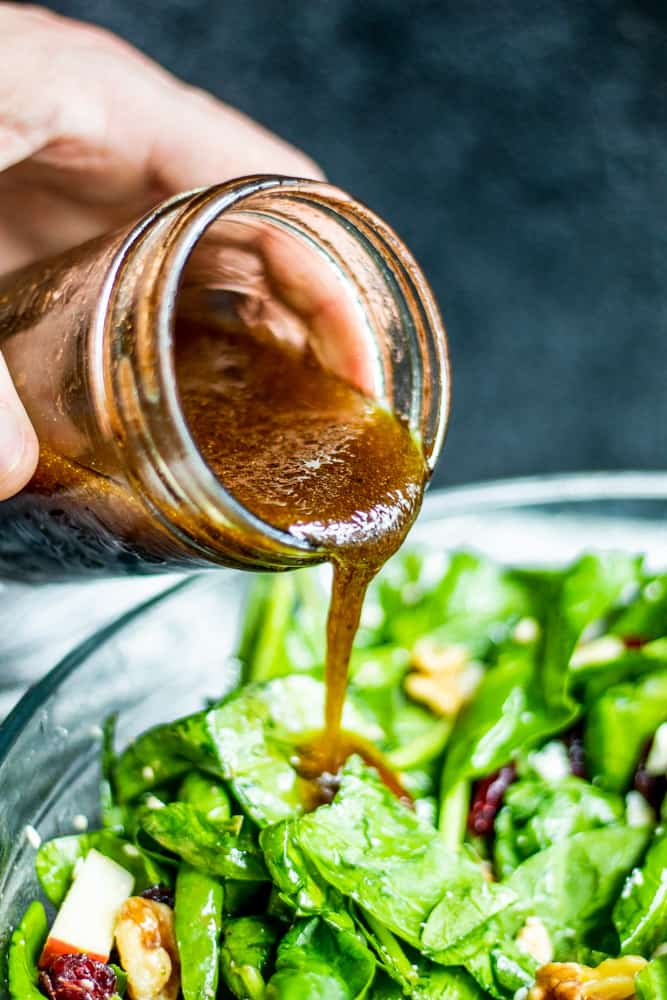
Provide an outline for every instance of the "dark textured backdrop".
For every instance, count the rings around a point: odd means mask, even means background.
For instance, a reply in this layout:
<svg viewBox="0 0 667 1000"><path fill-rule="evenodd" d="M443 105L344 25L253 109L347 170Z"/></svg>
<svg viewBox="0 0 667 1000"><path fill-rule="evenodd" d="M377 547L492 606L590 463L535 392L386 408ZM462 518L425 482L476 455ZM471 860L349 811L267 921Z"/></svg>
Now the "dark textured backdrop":
<svg viewBox="0 0 667 1000"><path fill-rule="evenodd" d="M111 27L191 82L204 86L308 150L322 165L330 179L367 202L396 227L422 263L440 301L449 334L454 368L454 406L448 443L437 475L440 482L584 468L667 466L667 310L665 288L667 237L667 0L473 0L429 3L404 0L146 0L62 0L49 6Z"/></svg>

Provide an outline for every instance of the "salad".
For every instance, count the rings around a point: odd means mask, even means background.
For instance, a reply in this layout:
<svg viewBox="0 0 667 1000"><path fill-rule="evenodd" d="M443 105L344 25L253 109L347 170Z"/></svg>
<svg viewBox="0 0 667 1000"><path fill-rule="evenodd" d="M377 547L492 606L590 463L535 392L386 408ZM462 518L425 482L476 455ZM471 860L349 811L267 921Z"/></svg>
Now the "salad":
<svg viewBox="0 0 667 1000"><path fill-rule="evenodd" d="M657 1000L667 995L667 577L646 574L641 559L622 553L589 553L562 570L503 567L471 553L405 552L394 558L371 587L353 654L343 727L374 753L351 755L339 774L306 780L298 767L304 738L323 724L323 634L328 593L321 569L259 579L248 605L238 651L244 680L235 691L198 713L151 729L117 752L112 719L104 736L99 829L45 842L36 853L35 865L46 902L33 900L11 938L7 980L14 1000L178 1000L239 997L251 1000L389 1000L406 996L426 1000Z"/></svg>

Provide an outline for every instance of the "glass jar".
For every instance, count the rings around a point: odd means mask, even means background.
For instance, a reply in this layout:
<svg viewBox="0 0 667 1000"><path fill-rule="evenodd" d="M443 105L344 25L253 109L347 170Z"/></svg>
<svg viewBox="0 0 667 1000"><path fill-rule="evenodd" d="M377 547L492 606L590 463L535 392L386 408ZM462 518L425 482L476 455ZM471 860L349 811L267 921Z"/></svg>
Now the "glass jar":
<svg viewBox="0 0 667 1000"><path fill-rule="evenodd" d="M383 221L343 192L320 182L259 175L180 195L157 207L135 225L0 279L0 347L40 439L41 453L36 476L18 496L0 504L0 575L23 580L52 580L79 575L140 573L217 565L276 570L319 561L323 555L306 542L259 520L233 497L211 471L194 443L181 409L174 359L175 318L216 318L293 340L320 324L319 348L323 361L406 419L421 440L431 470L442 446L449 404L449 374L444 329L427 283L406 248Z"/></svg>

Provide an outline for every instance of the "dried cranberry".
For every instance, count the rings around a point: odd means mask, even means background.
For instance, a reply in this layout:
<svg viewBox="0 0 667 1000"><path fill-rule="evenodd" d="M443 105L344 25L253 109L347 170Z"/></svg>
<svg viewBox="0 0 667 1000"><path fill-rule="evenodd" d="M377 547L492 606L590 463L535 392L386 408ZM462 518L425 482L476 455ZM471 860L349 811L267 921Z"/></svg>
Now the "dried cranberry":
<svg viewBox="0 0 667 1000"><path fill-rule="evenodd" d="M42 993L51 1000L57 1000L55 992L49 974L44 971L39 972L38 982L39 988Z"/></svg>
<svg viewBox="0 0 667 1000"><path fill-rule="evenodd" d="M509 763L487 777L476 783L468 821L468 829L473 835L488 836L492 831L495 818L501 806L505 793L516 777L516 769L514 763Z"/></svg>
<svg viewBox="0 0 667 1000"><path fill-rule="evenodd" d="M653 741L651 739L646 745L640 757L634 777L633 786L655 810L659 809L667 791L667 780L664 775L657 775L649 773L645 767L650 753Z"/></svg>
<svg viewBox="0 0 667 1000"><path fill-rule="evenodd" d="M648 640L641 636L637 635L627 635L622 637L622 641L626 649L640 649L646 644Z"/></svg>
<svg viewBox="0 0 667 1000"><path fill-rule="evenodd" d="M587 778L586 757L583 735L583 727L579 724L571 728L563 737L563 741L565 745L569 762L571 774L575 776L583 779Z"/></svg>
<svg viewBox="0 0 667 1000"><path fill-rule="evenodd" d="M141 897L146 899L165 904L173 909L175 900L173 890L167 886L160 884L156 884L141 892Z"/></svg>
<svg viewBox="0 0 667 1000"><path fill-rule="evenodd" d="M110 967L83 954L66 954L55 959L48 971L41 974L39 983L42 990L50 1000L108 1000L116 991L116 975Z"/></svg>

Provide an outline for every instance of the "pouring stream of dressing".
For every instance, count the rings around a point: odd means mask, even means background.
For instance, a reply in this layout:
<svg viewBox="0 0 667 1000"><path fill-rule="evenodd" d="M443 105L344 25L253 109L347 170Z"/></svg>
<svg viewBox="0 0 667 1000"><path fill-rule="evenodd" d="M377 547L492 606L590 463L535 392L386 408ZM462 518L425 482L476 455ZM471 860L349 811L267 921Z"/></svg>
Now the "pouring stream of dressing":
<svg viewBox="0 0 667 1000"><path fill-rule="evenodd" d="M240 331L179 319L175 339L175 360L181 404L194 439L213 473L245 507L265 522L314 544L333 565L333 580L327 627L325 729L302 748L299 770L309 780L336 774L347 756L355 750L367 758L376 756L371 749L354 742L340 730L350 655L368 584L403 541L420 508L427 475L422 450L402 421L322 366L314 356Z"/></svg>

